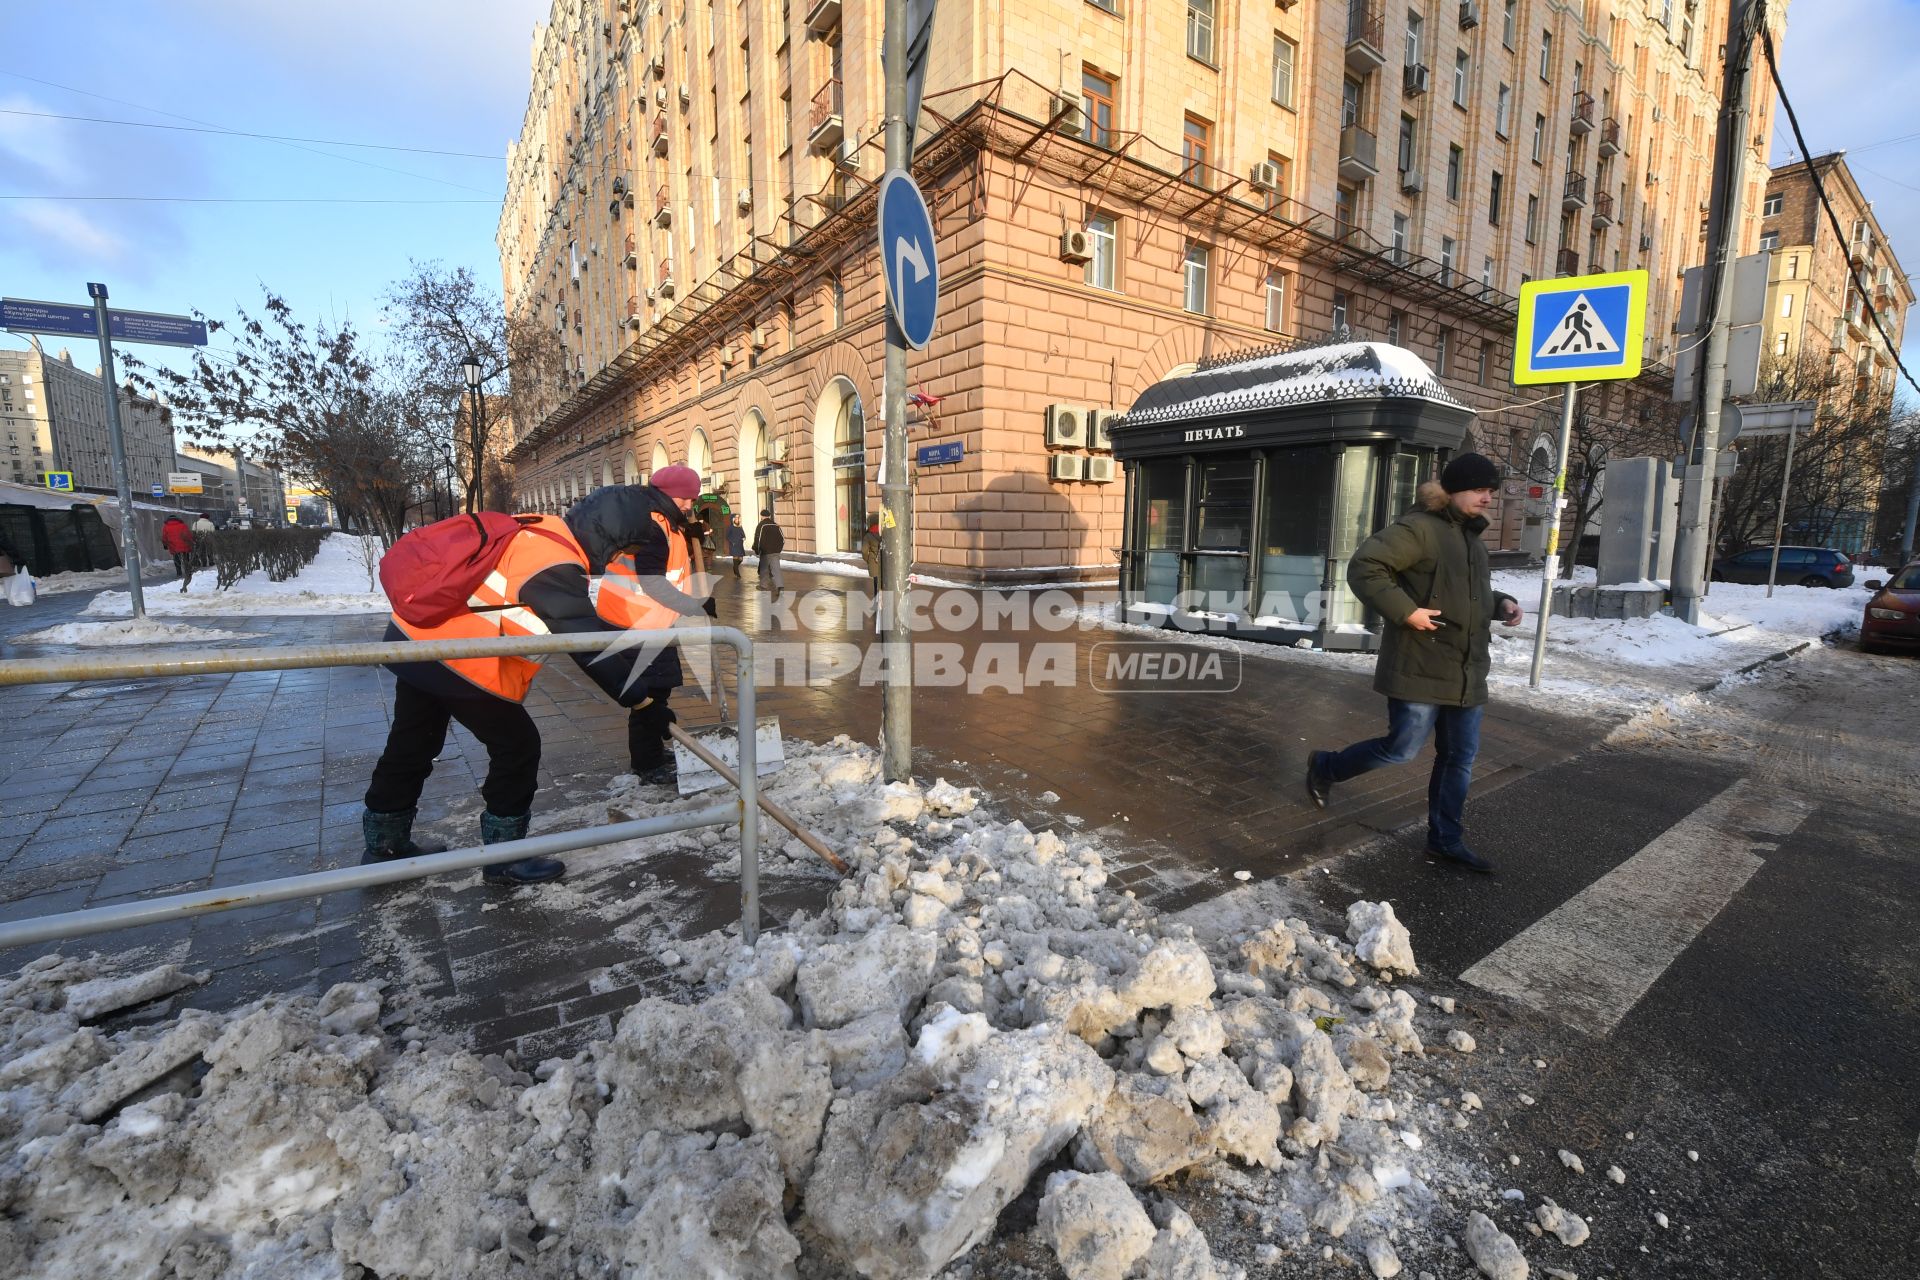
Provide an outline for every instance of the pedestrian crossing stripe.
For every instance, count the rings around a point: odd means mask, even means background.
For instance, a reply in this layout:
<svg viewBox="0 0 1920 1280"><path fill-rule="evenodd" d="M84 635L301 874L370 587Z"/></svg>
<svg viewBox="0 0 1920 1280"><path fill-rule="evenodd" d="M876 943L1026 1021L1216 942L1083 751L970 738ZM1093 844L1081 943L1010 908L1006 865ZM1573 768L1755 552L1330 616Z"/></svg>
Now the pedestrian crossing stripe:
<svg viewBox="0 0 1920 1280"><path fill-rule="evenodd" d="M1515 385L1595 381L1637 377L1641 370L1648 274L1642 270L1529 282L1522 285L1513 364Z"/></svg>

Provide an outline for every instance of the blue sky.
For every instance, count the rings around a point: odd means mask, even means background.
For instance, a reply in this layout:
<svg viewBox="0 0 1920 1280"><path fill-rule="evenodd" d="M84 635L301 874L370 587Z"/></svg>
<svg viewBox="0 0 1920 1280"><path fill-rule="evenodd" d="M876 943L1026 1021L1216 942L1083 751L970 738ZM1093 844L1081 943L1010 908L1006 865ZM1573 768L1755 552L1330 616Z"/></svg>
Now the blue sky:
<svg viewBox="0 0 1920 1280"><path fill-rule="evenodd" d="M493 239L504 182L504 151L525 110L531 29L547 12L547 0L337 0L312 5L274 0L170 0L166 4L0 4L0 196L191 196L235 200L297 198L456 202L356 204L168 203L0 199L0 294L84 302L86 281L105 279L118 306L229 315L234 303L257 304L261 281L286 295L301 316L329 315L377 328L381 292L417 258L467 265L494 289L500 277ZM1815 153L1843 147L1908 269L1920 269L1920 106L1910 62L1920 46L1920 0L1795 0L1782 52L1783 71ZM80 123L4 112L44 112L473 153L485 159L235 138L213 134ZM1778 111L1773 158L1786 160L1791 138Z"/></svg>

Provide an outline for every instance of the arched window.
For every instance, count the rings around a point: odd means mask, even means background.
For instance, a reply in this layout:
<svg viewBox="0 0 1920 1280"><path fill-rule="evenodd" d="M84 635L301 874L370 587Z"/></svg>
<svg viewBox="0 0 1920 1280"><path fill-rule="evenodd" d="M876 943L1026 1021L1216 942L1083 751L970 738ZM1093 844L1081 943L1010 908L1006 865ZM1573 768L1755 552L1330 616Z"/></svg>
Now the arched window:
<svg viewBox="0 0 1920 1280"><path fill-rule="evenodd" d="M834 475L836 550L857 551L866 526L866 471L864 417L858 392L843 383L843 394L834 419L832 467Z"/></svg>
<svg viewBox="0 0 1920 1280"><path fill-rule="evenodd" d="M664 442L659 442L654 445L650 464L649 479L653 473L657 472L671 465L669 452Z"/></svg>
<svg viewBox="0 0 1920 1280"><path fill-rule="evenodd" d="M706 486L708 477L712 470L712 453L710 441L704 430L696 428L690 436L687 455L687 464L699 476L703 491Z"/></svg>

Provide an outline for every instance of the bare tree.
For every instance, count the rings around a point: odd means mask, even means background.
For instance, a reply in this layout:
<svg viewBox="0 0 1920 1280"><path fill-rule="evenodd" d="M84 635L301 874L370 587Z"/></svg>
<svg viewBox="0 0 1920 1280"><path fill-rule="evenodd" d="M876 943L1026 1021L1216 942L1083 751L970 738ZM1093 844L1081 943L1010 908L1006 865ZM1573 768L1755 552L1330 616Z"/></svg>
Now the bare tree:
<svg viewBox="0 0 1920 1280"><path fill-rule="evenodd" d="M1571 578L1579 555L1579 540L1602 509L1605 499L1604 475L1607 462L1638 457L1673 458L1679 450L1677 415L1665 401L1641 392L1609 394L1604 388L1587 388L1582 393L1591 403L1584 407L1577 404L1570 437L1567 490L1570 550L1561 563L1561 576ZM1525 472L1530 483L1551 489L1556 477L1551 460L1537 453L1526 458Z"/></svg>

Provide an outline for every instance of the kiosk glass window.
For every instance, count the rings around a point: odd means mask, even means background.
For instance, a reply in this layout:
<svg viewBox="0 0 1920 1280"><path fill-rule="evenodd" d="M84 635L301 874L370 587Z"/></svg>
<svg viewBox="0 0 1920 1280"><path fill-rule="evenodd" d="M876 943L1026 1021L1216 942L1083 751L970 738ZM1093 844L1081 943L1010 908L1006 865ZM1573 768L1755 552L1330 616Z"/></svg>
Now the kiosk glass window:
<svg viewBox="0 0 1920 1280"><path fill-rule="evenodd" d="M1378 503L1383 456L1373 445L1352 445L1339 449L1337 478L1333 487L1334 509L1329 565L1331 585L1326 618L1327 629L1364 626L1367 611L1346 582L1347 569L1354 550L1380 526Z"/></svg>
<svg viewBox="0 0 1920 1280"><path fill-rule="evenodd" d="M1253 526L1253 503L1255 464L1251 457L1202 462L1200 472L1200 494L1191 587L1204 594L1200 608L1230 612L1225 597L1243 594Z"/></svg>
<svg viewBox="0 0 1920 1280"><path fill-rule="evenodd" d="M1324 582L1333 500L1333 479L1337 455L1325 445L1278 450L1268 455L1260 577L1259 614L1288 621L1313 622L1316 612L1311 607Z"/></svg>
<svg viewBox="0 0 1920 1280"><path fill-rule="evenodd" d="M1178 458L1139 463L1141 528L1138 544L1142 549L1138 572L1138 594L1144 601L1171 606L1178 590L1180 557L1185 545L1187 516L1186 463Z"/></svg>

